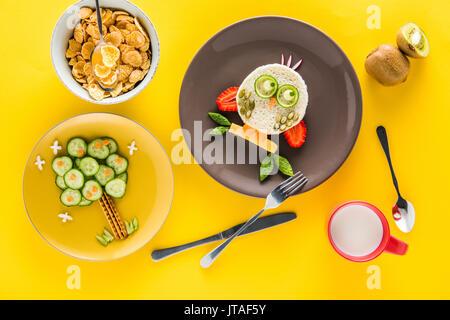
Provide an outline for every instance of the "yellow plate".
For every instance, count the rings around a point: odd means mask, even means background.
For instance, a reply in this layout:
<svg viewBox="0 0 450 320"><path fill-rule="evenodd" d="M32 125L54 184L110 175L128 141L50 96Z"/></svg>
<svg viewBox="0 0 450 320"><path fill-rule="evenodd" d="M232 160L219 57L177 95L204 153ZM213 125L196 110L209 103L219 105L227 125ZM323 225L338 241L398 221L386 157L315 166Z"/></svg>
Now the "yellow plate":
<svg viewBox="0 0 450 320"><path fill-rule="evenodd" d="M33 150L25 168L23 184L23 194L25 206L31 221L42 237L57 250L76 258L94 261L104 261L124 257L145 245L158 231L167 217L172 202L174 185L172 169L168 156L156 138L140 124L122 116L106 113L89 113L70 118L54 127L42 137ZM55 184L56 175L51 168L52 161L55 156L51 147L56 139L62 147L58 155L67 154L66 145L69 139L78 135L88 140L105 136L113 137L119 145L119 153L127 157L129 161L127 191L123 199L114 200L122 219L127 220L137 217L139 224L139 229L125 240L115 240L105 248L97 241L95 236L102 233L104 226L111 230L98 202L93 203L87 207L66 207L60 203L59 198L61 191ZM73 220L63 223L58 214L69 212ZM134 141L138 150L130 156L128 146ZM35 164L37 156L45 161L42 171Z"/></svg>

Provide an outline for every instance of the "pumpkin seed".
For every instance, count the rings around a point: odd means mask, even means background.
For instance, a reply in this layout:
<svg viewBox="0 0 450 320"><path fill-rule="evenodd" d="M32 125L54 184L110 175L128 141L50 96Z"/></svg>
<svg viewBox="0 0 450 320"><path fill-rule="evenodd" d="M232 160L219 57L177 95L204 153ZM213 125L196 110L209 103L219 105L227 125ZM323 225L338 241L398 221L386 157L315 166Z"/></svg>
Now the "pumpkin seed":
<svg viewBox="0 0 450 320"><path fill-rule="evenodd" d="M294 112L290 112L287 117L288 119L292 119L294 116Z"/></svg>
<svg viewBox="0 0 450 320"><path fill-rule="evenodd" d="M255 101L254 100L250 100L249 107L249 109L253 111L253 110L255 107Z"/></svg>
<svg viewBox="0 0 450 320"><path fill-rule="evenodd" d="M286 125L282 124L284 125L281 125L280 130L283 131L286 129Z"/></svg>
<svg viewBox="0 0 450 320"><path fill-rule="evenodd" d="M281 118L281 115L279 114L277 114L275 120L277 123L280 122Z"/></svg>
<svg viewBox="0 0 450 320"><path fill-rule="evenodd" d="M299 118L300 116L301 115L297 113L294 118L294 121L297 121Z"/></svg>
<svg viewBox="0 0 450 320"><path fill-rule="evenodd" d="M283 124L287 121L287 117L285 116L283 116L280 121L281 124Z"/></svg>
<svg viewBox="0 0 450 320"><path fill-rule="evenodd" d="M294 121L290 120L287 122L287 126L290 127L292 126L293 122Z"/></svg>
<svg viewBox="0 0 450 320"><path fill-rule="evenodd" d="M243 115L245 114L247 110L246 109L245 107L242 107L239 111L240 114Z"/></svg>
<svg viewBox="0 0 450 320"><path fill-rule="evenodd" d="M279 123L275 123L274 128L276 130L278 130L280 127Z"/></svg>
<svg viewBox="0 0 450 320"><path fill-rule="evenodd" d="M239 98L243 98L245 94L245 90L243 88L239 93Z"/></svg>
<svg viewBox="0 0 450 320"><path fill-rule="evenodd" d="M249 110L248 110L245 115L247 117L245 118L250 118L252 114L253 113Z"/></svg>

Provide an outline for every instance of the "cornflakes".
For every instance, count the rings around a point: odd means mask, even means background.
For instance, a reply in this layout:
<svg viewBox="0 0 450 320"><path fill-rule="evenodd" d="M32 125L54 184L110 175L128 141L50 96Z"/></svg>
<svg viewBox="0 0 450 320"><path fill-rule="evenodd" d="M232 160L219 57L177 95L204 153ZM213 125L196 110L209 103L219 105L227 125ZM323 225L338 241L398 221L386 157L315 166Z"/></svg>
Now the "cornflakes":
<svg viewBox="0 0 450 320"><path fill-rule="evenodd" d="M134 31L132 32L126 36L126 43L131 46L138 48L144 45L146 40L142 33L141 33L138 31Z"/></svg>
<svg viewBox="0 0 450 320"><path fill-rule="evenodd" d="M108 97L116 97L133 89L146 76L151 65L150 39L136 18L124 11L100 8L103 25L102 30L105 42L113 49L106 49L105 54L102 53L100 63L92 70L91 53L101 40L97 24L97 13L92 8L84 7L79 10L78 14L81 20L74 28L73 37L69 40L65 54L69 65L72 69L72 74L74 78L83 88L87 90L92 98L98 101ZM107 86L117 84L111 92L105 92L95 79L100 79L101 83Z"/></svg>
<svg viewBox="0 0 450 320"><path fill-rule="evenodd" d="M140 67L140 66L142 63L142 57L139 52L135 50L125 52L122 56L122 61L125 63L130 65L134 67Z"/></svg>

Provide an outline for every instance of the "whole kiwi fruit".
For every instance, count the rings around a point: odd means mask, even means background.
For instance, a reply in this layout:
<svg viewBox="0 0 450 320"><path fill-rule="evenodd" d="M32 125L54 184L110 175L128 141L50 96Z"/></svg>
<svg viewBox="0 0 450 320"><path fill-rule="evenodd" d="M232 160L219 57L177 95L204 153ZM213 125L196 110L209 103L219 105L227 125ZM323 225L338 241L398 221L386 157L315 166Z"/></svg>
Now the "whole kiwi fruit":
<svg viewBox="0 0 450 320"><path fill-rule="evenodd" d="M396 47L390 44L382 44L370 52L365 61L365 70L380 83L386 86L393 86L403 82L406 80L409 72L409 61L401 51Z"/></svg>
<svg viewBox="0 0 450 320"><path fill-rule="evenodd" d="M427 38L423 31L414 23L407 23L401 27L397 33L396 39L398 47L402 52L411 57L416 58L424 58L428 56L429 52L429 43Z"/></svg>

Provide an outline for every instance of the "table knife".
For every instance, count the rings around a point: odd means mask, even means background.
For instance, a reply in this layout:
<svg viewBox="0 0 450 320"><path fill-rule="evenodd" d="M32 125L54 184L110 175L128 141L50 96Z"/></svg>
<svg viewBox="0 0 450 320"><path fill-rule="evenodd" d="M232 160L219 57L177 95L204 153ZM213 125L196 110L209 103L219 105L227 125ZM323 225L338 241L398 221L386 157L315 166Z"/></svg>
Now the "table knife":
<svg viewBox="0 0 450 320"><path fill-rule="evenodd" d="M152 252L151 256L154 261L158 261L177 253L185 250L205 244L226 239L233 235L244 223L235 226L217 234L206 238L182 245L177 246L169 248L156 250ZM240 236L262 230L282 224L291 221L297 217L295 213L291 212L284 212L286 213L281 213L265 216L258 219L241 234Z"/></svg>

